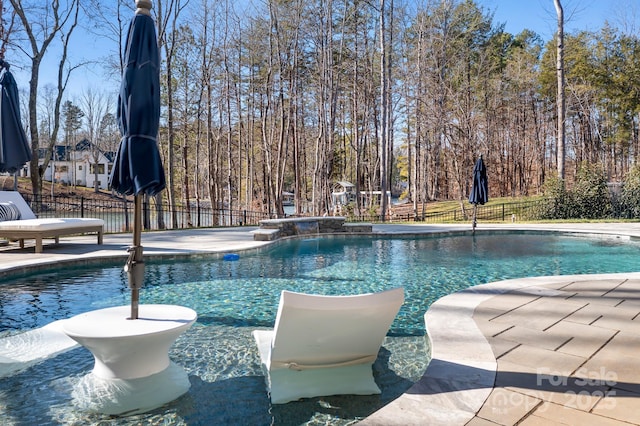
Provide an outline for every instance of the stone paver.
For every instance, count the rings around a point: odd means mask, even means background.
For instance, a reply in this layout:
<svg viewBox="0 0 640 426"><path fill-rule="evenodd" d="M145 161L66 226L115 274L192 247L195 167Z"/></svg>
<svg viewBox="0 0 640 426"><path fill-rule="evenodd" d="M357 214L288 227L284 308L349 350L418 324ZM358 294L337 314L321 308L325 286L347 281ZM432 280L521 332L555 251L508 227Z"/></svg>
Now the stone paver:
<svg viewBox="0 0 640 426"><path fill-rule="evenodd" d="M603 425L640 424L640 360L637 355L640 344L640 327L631 320L639 314L631 304L624 307L627 299L635 300L640 294L640 283L621 277L614 279L591 280L587 278L559 288L567 294L565 300L559 295L543 297L514 309L510 306L507 314L495 316L499 301L508 295L495 296L491 301L478 305L474 318L483 332L492 328L482 323L499 321L501 325L512 324L511 328L496 336L487 336L498 362L494 391L474 417L504 425L594 424ZM500 340L506 340L520 344L506 354ZM574 311L567 302L584 306ZM492 315L484 313L485 305ZM534 318L537 314L546 318ZM467 424L474 424L474 419Z"/></svg>
<svg viewBox="0 0 640 426"><path fill-rule="evenodd" d="M495 387L478 413L477 418L489 421L495 424L505 425L511 425L525 417L539 405L543 402L540 399L518 392L503 388Z"/></svg>
<svg viewBox="0 0 640 426"><path fill-rule="evenodd" d="M423 378L406 393L360 423L364 425L522 425L640 425L640 273L522 278L481 285L443 298L434 303L425 316L432 352L432 359ZM45 245L43 254L33 254L33 245L21 250L14 244L0 246L0 275L63 262L93 261L110 257L125 259L131 240L131 234L106 235L103 246L97 246L91 237L68 237L60 239L61 245ZM153 232L143 234L144 255L170 258L258 250L268 242L254 241L251 232L255 227ZM480 225L476 232L507 229L574 232L640 238L640 223L608 224ZM446 234L452 232L469 232L469 226L410 225L373 225L373 234L406 235L425 233Z"/></svg>
<svg viewBox="0 0 640 426"><path fill-rule="evenodd" d="M568 354L587 357L591 356L601 349L615 334L615 330L608 329L604 329L574 322L568 319L555 325L546 331L545 334L552 336L557 334L568 339L565 344L557 348L557 351Z"/></svg>
<svg viewBox="0 0 640 426"><path fill-rule="evenodd" d="M617 389L613 389L606 394L593 409L591 413L635 424L640 424L640 404L638 400L638 392L635 393Z"/></svg>
<svg viewBox="0 0 640 426"><path fill-rule="evenodd" d="M623 422L589 413L579 410L552 403L544 402L536 409L532 415L524 419L519 425L527 426L536 425L544 426L553 425L568 425L621 426L625 425L629 426L629 423Z"/></svg>

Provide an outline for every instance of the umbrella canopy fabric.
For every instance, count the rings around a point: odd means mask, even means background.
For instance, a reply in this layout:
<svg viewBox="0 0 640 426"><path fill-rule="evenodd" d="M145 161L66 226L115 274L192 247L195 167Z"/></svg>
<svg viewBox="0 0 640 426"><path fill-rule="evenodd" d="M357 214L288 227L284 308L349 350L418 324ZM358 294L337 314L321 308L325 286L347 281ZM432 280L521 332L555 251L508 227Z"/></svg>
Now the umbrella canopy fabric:
<svg viewBox="0 0 640 426"><path fill-rule="evenodd" d="M0 172L16 173L25 163L31 160L31 151L23 128L21 122L17 84L12 74L9 70L7 64L1 61L0 66L5 67L0 76L1 93L0 108Z"/></svg>
<svg viewBox="0 0 640 426"><path fill-rule="evenodd" d="M476 205L478 204L483 205L488 201L488 184L486 168L482 156L476 161L473 171L473 180L472 189L469 198L469 203Z"/></svg>
<svg viewBox="0 0 640 426"><path fill-rule="evenodd" d="M119 193L129 195L155 195L164 189L166 185L164 172L157 145L160 110L159 54L154 20L146 14L136 14L131 23L127 37L125 56L125 65L119 97L117 114L122 137L110 178L110 186Z"/></svg>

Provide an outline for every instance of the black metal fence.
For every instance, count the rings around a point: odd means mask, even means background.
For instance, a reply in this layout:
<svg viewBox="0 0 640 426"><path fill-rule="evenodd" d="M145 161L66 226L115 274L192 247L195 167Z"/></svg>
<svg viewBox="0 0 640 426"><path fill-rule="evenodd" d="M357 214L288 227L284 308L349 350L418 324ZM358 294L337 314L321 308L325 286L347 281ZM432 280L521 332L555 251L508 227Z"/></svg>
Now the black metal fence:
<svg viewBox="0 0 640 426"><path fill-rule="evenodd" d="M150 230L240 226L244 225L257 226L261 220L276 217L264 212L241 210L215 209L205 206L178 207L172 210L165 204L157 205L154 199L150 199L143 204L143 224L145 229ZM133 225L133 200L116 197L100 199L77 197L43 195L38 201L26 194L25 198L38 217L76 217L99 218L105 221L105 232L110 233L131 232ZM534 220L540 218L540 212L546 204L547 200L495 204L477 207L477 220L497 222ZM473 213L473 206L465 204L464 212L461 207L447 211L422 215L410 213L400 214L392 214L385 218L386 223L404 222L448 223L470 221ZM347 221L358 222L369 222L380 223L379 215L368 215L354 216L347 216Z"/></svg>
<svg viewBox="0 0 640 426"><path fill-rule="evenodd" d="M131 232L133 225L133 219L134 205L133 200L115 197L108 199L97 199L80 197L52 196L44 195L38 199L25 194L25 199L39 218L56 217L75 217L98 218L104 220L105 224L104 229L106 233ZM143 203L143 224L145 229L150 230L237 226L250 225L258 225L260 220L272 218L269 214L261 212L242 210L218 209L200 206L180 207L170 210L166 204L157 205L154 198Z"/></svg>
<svg viewBox="0 0 640 426"><path fill-rule="evenodd" d="M540 213L547 202L546 200L505 203L488 205L477 205L477 220L495 221L523 221L539 219ZM465 202L464 211L461 207L445 211L425 214L417 213L392 214L387 217L385 221L392 222L409 222L411 221L433 223L445 223L471 221L473 212L473 206ZM380 219L378 215L367 215L353 216L346 218L350 221L359 222L379 222Z"/></svg>

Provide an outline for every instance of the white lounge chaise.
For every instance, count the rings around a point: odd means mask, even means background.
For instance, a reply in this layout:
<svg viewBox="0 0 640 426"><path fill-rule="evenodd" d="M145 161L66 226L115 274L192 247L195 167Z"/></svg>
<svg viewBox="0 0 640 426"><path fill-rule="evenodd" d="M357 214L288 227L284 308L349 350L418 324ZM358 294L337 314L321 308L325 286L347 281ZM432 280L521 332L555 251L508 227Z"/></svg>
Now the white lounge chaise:
<svg viewBox="0 0 640 426"><path fill-rule="evenodd" d="M0 191L0 209L10 220L4 220L0 217L0 237L12 240L19 240L20 247L24 249L24 239L35 239L35 253L42 253L43 249L43 238L54 238L56 243L59 243L59 236L66 235L89 233L97 233L97 244L103 244L103 234L104 220L94 218L46 218L38 219L19 192L13 191Z"/></svg>
<svg viewBox="0 0 640 426"><path fill-rule="evenodd" d="M253 335L257 343L272 404L278 404L309 397L348 394L363 395L380 394L380 390L374 380L372 368L384 339L404 300L404 292L402 288L382 292L349 296L324 296L282 291L274 330L254 330Z"/></svg>

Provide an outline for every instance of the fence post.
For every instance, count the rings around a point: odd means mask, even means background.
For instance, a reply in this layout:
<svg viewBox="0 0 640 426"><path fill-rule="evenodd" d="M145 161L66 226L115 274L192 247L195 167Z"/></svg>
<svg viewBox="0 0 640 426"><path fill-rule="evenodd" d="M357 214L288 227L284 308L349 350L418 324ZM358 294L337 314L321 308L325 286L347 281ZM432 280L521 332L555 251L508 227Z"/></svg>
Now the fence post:
<svg viewBox="0 0 640 426"><path fill-rule="evenodd" d="M129 232L130 230L130 223L128 211L128 202L126 198L123 194L122 199L124 207L125 228L125 232Z"/></svg>
<svg viewBox="0 0 640 426"><path fill-rule="evenodd" d="M84 197L81 197L81 217L84 218Z"/></svg>
<svg viewBox="0 0 640 426"><path fill-rule="evenodd" d="M504 223L505 219L505 205L506 204L502 203L502 220Z"/></svg>

